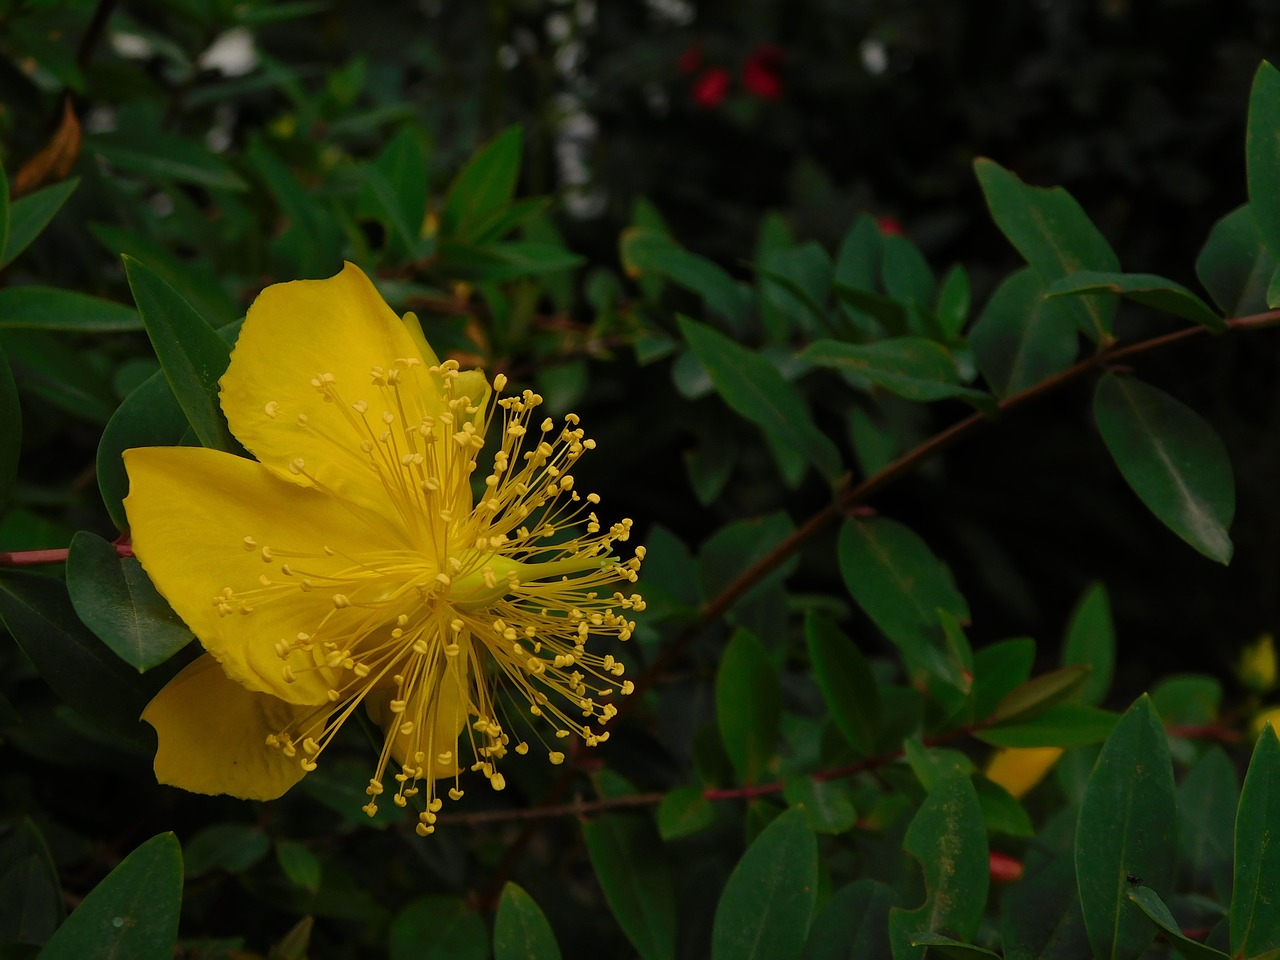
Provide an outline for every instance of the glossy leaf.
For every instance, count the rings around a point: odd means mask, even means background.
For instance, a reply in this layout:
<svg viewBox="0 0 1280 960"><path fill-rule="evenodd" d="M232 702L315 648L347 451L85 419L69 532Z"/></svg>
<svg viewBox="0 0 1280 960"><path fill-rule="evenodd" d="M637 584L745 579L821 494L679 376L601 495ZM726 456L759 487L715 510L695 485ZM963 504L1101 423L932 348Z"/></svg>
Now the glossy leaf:
<svg viewBox="0 0 1280 960"><path fill-rule="evenodd" d="M1235 496L1232 471L1224 446L1213 428L1192 410L1163 392L1132 378L1109 373L1098 380L1093 411L1105 444L1128 484L1159 520L1204 555L1225 565L1230 559L1233 550L1228 531L1234 512Z"/></svg>
<svg viewBox="0 0 1280 960"><path fill-rule="evenodd" d="M583 824L583 833L590 859L610 910L642 960L674 960L676 953L676 909L671 877L658 834L646 815L622 813L607 815Z"/></svg>
<svg viewBox="0 0 1280 960"><path fill-rule="evenodd" d="M1091 705L1098 705L1110 690L1115 666L1115 637L1107 592L1104 584L1096 583L1088 588L1073 611L1067 630L1063 649L1062 662L1064 666L1079 664L1088 666L1090 672L1074 695L1075 699Z"/></svg>
<svg viewBox="0 0 1280 960"><path fill-rule="evenodd" d="M1258 738L1245 778L1235 821L1234 849L1235 853L1234 881L1230 911L1231 953L1233 957L1260 957L1280 947L1280 910L1276 910L1276 899L1280 886L1280 846L1273 841L1280 832L1280 743L1273 728L1268 726Z"/></svg>
<svg viewBox="0 0 1280 960"><path fill-rule="evenodd" d="M657 813L658 828L662 839L668 841L696 833L711 825L715 820L715 812L710 801L705 798L703 788L696 786L675 788L663 798Z"/></svg>
<svg viewBox="0 0 1280 960"><path fill-rule="evenodd" d="M1249 204L1261 238L1273 257L1280 258L1280 72L1269 62L1263 61L1255 71L1249 102L1245 149Z"/></svg>
<svg viewBox="0 0 1280 960"><path fill-rule="evenodd" d="M1213 227L1196 261L1197 277L1226 317L1239 317L1266 310L1268 286L1277 267L1277 260L1264 245L1250 207L1244 204L1222 218Z"/></svg>
<svg viewBox="0 0 1280 960"><path fill-rule="evenodd" d="M493 937L493 960L560 960L561 954L554 934L545 916L533 898L516 884L508 882L503 890L495 918Z"/></svg>
<svg viewBox="0 0 1280 960"><path fill-rule="evenodd" d="M135 310L116 302L67 290L35 286L17 286L0 290L0 329L39 329L63 332L129 332L143 329L141 318Z"/></svg>
<svg viewBox="0 0 1280 960"><path fill-rule="evenodd" d="M974 735L991 745L1007 747L1069 747L1101 742L1108 737L1118 718L1114 713L1081 703L1066 702L1058 704L1031 718L975 730Z"/></svg>
<svg viewBox="0 0 1280 960"><path fill-rule="evenodd" d="M805 619L805 634L814 676L822 692L833 720L850 745L862 755L874 753L878 733L880 708L878 689L869 664L855 643L824 615L814 612Z"/></svg>
<svg viewBox="0 0 1280 960"><path fill-rule="evenodd" d="M799 354L803 361L857 376L907 399L922 402L951 398L986 400L988 395L963 385L951 354L942 344L920 337L895 337L866 344L855 344L832 340L817 340Z"/></svg>
<svg viewBox="0 0 1280 960"><path fill-rule="evenodd" d="M1227 954L1189 938L1183 934L1180 926L1166 905L1153 889L1144 885L1132 884L1128 894L1129 900L1139 908L1152 922L1185 960L1226 960Z"/></svg>
<svg viewBox="0 0 1280 960"><path fill-rule="evenodd" d="M477 152L464 166L449 187L440 216L440 231L444 237L465 241L473 239L483 227L486 221L512 201L520 168L523 148L523 132L521 126L511 126L494 138Z"/></svg>
<svg viewBox="0 0 1280 960"><path fill-rule="evenodd" d="M802 397L768 360L756 352L742 346L710 327L681 316L679 321L682 334L715 385L717 391L732 410L760 426L772 439L794 450L815 466L831 481L841 472L841 455L830 439L816 426Z"/></svg>
<svg viewBox="0 0 1280 960"><path fill-rule="evenodd" d="M910 824L902 848L919 862L924 873L926 899L920 907L911 910L896 908L891 912L889 928L894 960L924 957L924 948L911 945L933 934L944 934L968 941L976 935L986 904L989 880L987 835L978 799L971 782L962 776L943 779L931 790Z"/></svg>
<svg viewBox="0 0 1280 960"><path fill-rule="evenodd" d="M1005 724L1028 720L1043 713L1053 706L1074 695L1082 686L1089 674L1088 666L1070 666L1032 678L1005 696L997 705L991 717L998 723Z"/></svg>
<svg viewBox="0 0 1280 960"><path fill-rule="evenodd" d="M148 840L131 853L89 893L40 951L37 960L110 960L127 957L131 960L169 960L174 956L182 894L183 867L181 849L173 834L165 833Z"/></svg>
<svg viewBox="0 0 1280 960"><path fill-rule="evenodd" d="M202 445L230 452L241 449L230 434L218 400L218 381L227 368L231 349L227 342L167 283L146 266L131 258L124 257L126 275L157 357L176 398Z"/></svg>
<svg viewBox="0 0 1280 960"><path fill-rule="evenodd" d="M793 808L779 815L756 838L732 872L723 889L713 920L711 960L799 960L805 944L817 891L818 873L818 854L816 838L808 826L803 810Z"/></svg>
<svg viewBox="0 0 1280 960"><path fill-rule="evenodd" d="M0 512L6 505L16 477L21 448L22 432L22 412L16 384L6 354L0 348Z"/></svg>
<svg viewBox="0 0 1280 960"><path fill-rule="evenodd" d="M429 895L413 901L396 915L390 926L390 960L489 960L488 933L484 919L460 897Z"/></svg>
<svg viewBox="0 0 1280 960"><path fill-rule="evenodd" d="M725 750L740 781L747 784L756 782L763 776L777 748L781 710L781 692L777 674L761 642L751 633L739 631L733 637L722 655L716 681L716 713Z"/></svg>
<svg viewBox="0 0 1280 960"><path fill-rule="evenodd" d="M77 176L45 187L11 202L8 211L8 230L6 240L0 248L0 267L7 266L35 240L61 208L80 182Z"/></svg>
<svg viewBox="0 0 1280 960"><path fill-rule="evenodd" d="M46 841L33 821L24 817L8 833L0 844L0 902L5 906L0 912L0 944L23 944L38 945L45 942L64 918L62 890L57 871Z"/></svg>
<svg viewBox="0 0 1280 960"><path fill-rule="evenodd" d="M1216 332L1224 332L1227 328L1225 322L1202 299L1180 284L1157 275L1143 274L1106 273L1095 271L1080 271L1057 280L1050 285L1046 295L1054 297L1111 293L1122 295L1138 303L1190 320Z"/></svg>
<svg viewBox="0 0 1280 960"><path fill-rule="evenodd" d="M1121 267L1113 250L1073 197L1061 187L1041 188L1027 185L1014 174L986 158L978 158L973 165L995 224L1045 283L1050 284L1064 276L1086 270L1117 273ZM1100 341L1109 338L1116 305L1114 297L1099 296L1080 303L1079 309L1069 308L1077 325L1091 340Z"/></svg>
<svg viewBox="0 0 1280 960"><path fill-rule="evenodd" d="M1140 876L1158 895L1170 891L1176 862L1176 803L1172 768L1164 731L1148 697L1142 696L1124 714L1105 743L1089 779L1082 804L1075 839L1075 860L1082 913L1095 957L1122 960L1141 956L1155 933L1143 912L1129 899L1130 876Z"/></svg>
<svg viewBox="0 0 1280 960"><path fill-rule="evenodd" d="M114 545L93 534L81 531L73 538L67 561L67 586L78 617L118 656L140 672L162 663L193 639L191 632L156 590L136 559L118 555Z"/></svg>
<svg viewBox="0 0 1280 960"><path fill-rule="evenodd" d="M806 943L802 960L859 960L889 956L891 950L888 938L888 919L890 909L898 904L898 897L893 888L871 879L860 879L837 890L815 918Z"/></svg>

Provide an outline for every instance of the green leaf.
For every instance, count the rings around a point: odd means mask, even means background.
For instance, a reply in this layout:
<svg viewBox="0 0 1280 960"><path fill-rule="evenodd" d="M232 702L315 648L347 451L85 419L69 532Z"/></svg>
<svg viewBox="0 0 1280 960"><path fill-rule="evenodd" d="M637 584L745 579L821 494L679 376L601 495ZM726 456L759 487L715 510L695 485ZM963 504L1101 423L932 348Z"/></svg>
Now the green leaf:
<svg viewBox="0 0 1280 960"><path fill-rule="evenodd" d="M844 833L853 827L857 818L857 812L852 799L849 785L843 781L804 776L788 779L784 789L784 797L789 805L803 810L810 827L815 833L837 835Z"/></svg>
<svg viewBox="0 0 1280 960"><path fill-rule="evenodd" d="M891 887L871 879L859 879L836 891L814 920L803 954L803 960L854 960L888 957L891 949L888 938L888 921L890 909L898 904L898 896Z"/></svg>
<svg viewBox="0 0 1280 960"><path fill-rule="evenodd" d="M1232 471L1224 446L1212 427L1191 409L1161 391L1133 378L1109 373L1100 378L1095 395L1094 412L1103 440L1128 484L1158 519L1205 556L1224 564L1229 562L1233 548L1227 531L1234 513L1235 497Z"/></svg>
<svg viewBox="0 0 1280 960"><path fill-rule="evenodd" d="M1073 857L1066 853L1011 887L1004 900L1002 939L1006 960L1079 960L1090 955L1089 944L1080 909L1076 888Z"/></svg>
<svg viewBox="0 0 1280 960"><path fill-rule="evenodd" d="M1101 742L1110 734L1117 720L1115 713L1081 703L1060 703L1032 718L975 730L974 735L988 744L1005 747L1043 747L1047 746L1068 747Z"/></svg>
<svg viewBox="0 0 1280 960"><path fill-rule="evenodd" d="M924 946L930 948L933 953L956 960L969 960L967 958L988 957L999 959L999 955L984 948L962 942L940 934L930 934L911 941L911 946Z"/></svg>
<svg viewBox="0 0 1280 960"><path fill-rule="evenodd" d="M982 775L977 775L972 779L982 809L984 822L990 833L1002 833L1015 837L1028 838L1034 836L1035 828L1029 816L1019 800L1001 785Z"/></svg>
<svg viewBox="0 0 1280 960"><path fill-rule="evenodd" d="M1249 203L1261 238L1273 257L1280 258L1280 71L1264 59L1255 73L1250 94L1246 136L1246 160Z"/></svg>
<svg viewBox="0 0 1280 960"><path fill-rule="evenodd" d="M493 938L493 960L560 960L561 954L552 929L536 902L518 885L508 882L503 890L495 919Z"/></svg>
<svg viewBox="0 0 1280 960"><path fill-rule="evenodd" d="M717 718L725 750L740 781L747 784L755 783L763 775L776 752L781 714L781 691L777 674L761 642L751 633L740 629L732 637L721 659L715 689Z"/></svg>
<svg viewBox="0 0 1280 960"><path fill-rule="evenodd" d="M21 451L22 429L22 413L16 384L5 352L0 348L0 512L2 512L9 498L16 476Z"/></svg>
<svg viewBox="0 0 1280 960"><path fill-rule="evenodd" d="M1043 188L1028 186L1014 174L985 157L974 162L975 171L994 221L1004 235L1048 285L1064 276L1086 270L1114 273L1120 270L1118 259L1108 243L1072 196L1061 187ZM1098 296L1069 309L1078 328L1096 342L1110 339L1116 304L1115 297Z"/></svg>
<svg viewBox="0 0 1280 960"><path fill-rule="evenodd" d="M711 802L705 798L703 788L699 786L687 786L674 789L664 796L657 813L659 833L665 842L696 833L711 825L715 819L715 812Z"/></svg>
<svg viewBox="0 0 1280 960"><path fill-rule="evenodd" d="M9 265L35 240L61 208L80 182L78 177L72 177L12 201L8 211L8 231L6 239L0 247L0 268Z"/></svg>
<svg viewBox="0 0 1280 960"><path fill-rule="evenodd" d="M1089 674L1075 694L1077 700L1092 705L1098 705L1110 690L1115 666L1115 637L1107 592L1103 583L1094 583L1084 593L1073 612L1066 633L1062 657L1063 666L1081 664L1089 666Z"/></svg>
<svg viewBox="0 0 1280 960"><path fill-rule="evenodd" d="M100 493L107 510L118 529L125 530L129 526L122 502L128 492L129 482L122 458L122 451L136 447L178 445L188 427L187 419L176 399L163 371L158 371L127 395L108 421L99 442L96 459L97 475Z"/></svg>
<svg viewBox="0 0 1280 960"><path fill-rule="evenodd" d="M892 298L872 291L850 286L841 282L835 282L832 288L838 300L856 316L864 315L878 321L889 334L897 335L906 332L908 315L906 308Z"/></svg>
<svg viewBox="0 0 1280 960"><path fill-rule="evenodd" d="M0 844L0 902L5 906L0 912L0 944L42 944L50 937L64 917L62 890L57 871L46 841L33 821L23 817Z"/></svg>
<svg viewBox="0 0 1280 960"><path fill-rule="evenodd" d="M909 400L924 402L950 398L986 400L989 395L962 385L951 352L942 344L920 337L894 337L867 344L855 344L826 339L813 342L799 355L802 360L860 377Z"/></svg>
<svg viewBox="0 0 1280 960"><path fill-rule="evenodd" d="M1214 722L1217 718L1223 695L1222 683L1216 677L1194 674L1168 676L1158 681L1151 693L1153 703L1165 724L1198 726Z"/></svg>
<svg viewBox="0 0 1280 960"><path fill-rule="evenodd" d="M936 287L936 281L920 250L909 238L899 235L888 235L883 238L881 268L885 291L891 297L900 302L912 302L925 309L933 304Z"/></svg>
<svg viewBox="0 0 1280 960"><path fill-rule="evenodd" d="M1280 741L1269 724L1258 739L1246 774L1235 821L1234 849L1235 853L1234 882L1230 910L1231 956L1236 957L1259 957L1280 947L1280 910L1276 910L1276 899L1280 886L1280 845L1274 841L1280 833Z"/></svg>
<svg viewBox="0 0 1280 960"><path fill-rule="evenodd" d="M117 656L141 672L164 662L193 639L191 632L159 594L135 557L119 557L113 544L91 533L82 531L73 538L67 561L66 577L69 594L78 616Z"/></svg>
<svg viewBox="0 0 1280 960"><path fill-rule="evenodd" d="M708 310L739 328L746 313L749 299L736 281L713 261L683 249L664 233L653 228L632 227L623 231L619 241L620 259L628 276L635 279L653 276L663 277L701 297Z"/></svg>
<svg viewBox="0 0 1280 960"><path fill-rule="evenodd" d="M1105 743L1086 787L1075 836L1075 860L1081 907L1094 957L1115 960L1140 957L1155 934L1142 911L1129 899L1130 876L1138 876L1158 894L1171 890L1176 858L1176 802L1172 768L1163 727L1145 694L1124 714Z"/></svg>
<svg viewBox="0 0 1280 960"><path fill-rule="evenodd" d="M712 933L711 960L799 960L804 947L817 892L818 872L817 840L808 826L803 810L793 808L779 815L756 838L728 878L715 911Z"/></svg>
<svg viewBox="0 0 1280 960"><path fill-rule="evenodd" d="M1178 832L1180 860L1193 879L1195 890L1210 886L1223 902L1229 902L1232 883L1234 824L1240 789L1234 763L1220 747L1212 745L1199 757L1178 786Z"/></svg>
<svg viewBox="0 0 1280 960"><path fill-rule="evenodd" d="M242 873L263 859L270 851L270 840L266 833L258 827L240 823L219 823L201 829L188 841L185 853L185 877L198 877L216 870L223 870L230 873Z"/></svg>
<svg viewBox="0 0 1280 960"><path fill-rule="evenodd" d="M1050 708L1075 694L1083 685L1089 674L1089 666L1077 665L1062 668L1030 679L1006 695L997 705L991 718L999 724L1006 724L1029 720L1045 712Z"/></svg>
<svg viewBox="0 0 1280 960"><path fill-rule="evenodd" d="M167 283L142 263L126 256L124 260L126 275L157 357L176 398L193 430L204 446L229 452L240 451L239 445L230 435L218 401L218 381L228 366L231 348L205 320Z"/></svg>
<svg viewBox="0 0 1280 960"><path fill-rule="evenodd" d="M91 891L40 951L37 960L112 960L126 957L130 960L170 960L174 956L182 894L182 853L174 834L165 833L148 840L130 854Z"/></svg>
<svg viewBox="0 0 1280 960"><path fill-rule="evenodd" d="M942 332L948 338L958 337L968 319L971 307L971 291L968 273L962 265L956 263L945 275L938 295L937 314Z"/></svg>
<svg viewBox="0 0 1280 960"><path fill-rule="evenodd" d="M926 896L924 903L916 909L895 908L891 913L889 927L894 960L923 957L925 950L911 945L931 935L945 932L966 941L976 936L987 900L989 877L987 836L978 799L971 781L962 777L949 777L939 781L930 792L909 826L902 848L919 862L924 873Z"/></svg>
<svg viewBox="0 0 1280 960"><path fill-rule="evenodd" d="M8 245L8 240L11 229L11 222L12 218L9 181L3 167L0 165L0 253L4 252ZM1 259L0 267L9 262Z"/></svg>
<svg viewBox="0 0 1280 960"><path fill-rule="evenodd" d="M826 616L814 610L806 617L805 632L813 673L837 727L852 747L865 757L874 753L878 735L880 706L878 688L868 662L855 643Z"/></svg>
<svg viewBox="0 0 1280 960"><path fill-rule="evenodd" d="M706 370L720 395L731 409L760 426L771 439L794 450L819 469L828 480L835 481L842 469L840 454L834 444L815 424L803 399L770 362L758 353L742 346L710 327L681 316L679 320L680 329L694 354Z"/></svg>
<svg viewBox="0 0 1280 960"><path fill-rule="evenodd" d="M1264 245L1250 207L1244 204L1220 219L1213 227L1196 261L1197 276L1214 301L1227 317L1239 317L1266 310L1268 285L1277 268L1277 261Z"/></svg>
<svg viewBox="0 0 1280 960"><path fill-rule="evenodd" d="M1158 275L1146 274L1107 273L1095 271L1080 271L1057 280L1050 285L1047 295L1051 297L1094 294L1102 292L1120 294L1141 304L1190 320L1216 332L1224 332L1228 325L1202 299L1183 286Z"/></svg>
<svg viewBox="0 0 1280 960"><path fill-rule="evenodd" d="M990 717L999 702L1009 693L1027 681L1034 663L1036 650L1035 641L1029 638L1016 638L995 643L976 651L974 655L973 716L980 720Z"/></svg>
<svg viewBox="0 0 1280 960"><path fill-rule="evenodd" d="M134 331L143 329L142 322L136 310L115 302L67 290L35 286L18 286L0 290L0 329L38 329L62 332L90 332L97 333Z"/></svg>
<svg viewBox="0 0 1280 960"><path fill-rule="evenodd" d="M961 668L944 653L939 610L946 611L959 621L968 621L968 605L956 589L950 574L920 537L903 525L886 518L846 521L839 534L838 559L843 579L852 597L883 633L913 661L913 669L927 669L933 674L950 680L955 685L962 685Z"/></svg>
<svg viewBox="0 0 1280 960"><path fill-rule="evenodd" d="M512 201L520 169L523 147L523 130L518 124L503 131L473 155L453 180L445 197L440 217L441 237L465 242L475 238L484 222Z"/></svg>
<svg viewBox="0 0 1280 960"><path fill-rule="evenodd" d="M591 862L610 910L642 960L674 960L676 953L676 908L670 872L658 834L645 814L619 813L583 823L583 832Z"/></svg>
<svg viewBox="0 0 1280 960"><path fill-rule="evenodd" d="M484 920L459 897L428 895L413 901L396 915L390 926L390 960L489 960L488 933Z"/></svg>
<svg viewBox="0 0 1280 960"><path fill-rule="evenodd" d="M196 141L151 130L146 132L119 132L96 134L85 138L85 146L117 168L161 181L172 180L218 190L242 191L247 189L246 182L215 154Z"/></svg>
<svg viewBox="0 0 1280 960"><path fill-rule="evenodd" d="M1022 392L1071 367L1079 350L1079 336L1070 314L1062 301L1045 298L1043 281L1034 269L1027 267L1013 273L997 287L969 334L970 343L983 374L996 394L1003 396Z"/></svg>
<svg viewBox="0 0 1280 960"><path fill-rule="evenodd" d="M816 241L769 251L758 268L762 298L778 310L783 317L794 322L775 332L774 339L785 342L789 335L788 327L803 330L812 330L826 323L825 305L829 296L833 269L829 253Z"/></svg>
<svg viewBox="0 0 1280 960"><path fill-rule="evenodd" d="M1226 960L1228 955L1183 935L1180 926L1163 901L1151 887L1143 885L1133 885L1128 892L1128 897L1155 925L1173 945L1176 951L1186 960Z"/></svg>
<svg viewBox="0 0 1280 960"><path fill-rule="evenodd" d="M0 620L59 698L88 719L137 741L146 742L138 718L151 696L149 684L104 646L77 618L63 583L50 577L19 570L0 571Z"/></svg>
<svg viewBox="0 0 1280 960"><path fill-rule="evenodd" d="M275 844L276 860L284 874L294 886L312 895L316 894L320 888L323 875L323 865L315 853L305 844L290 840L277 840ZM487 938L482 924L479 939L482 943Z"/></svg>

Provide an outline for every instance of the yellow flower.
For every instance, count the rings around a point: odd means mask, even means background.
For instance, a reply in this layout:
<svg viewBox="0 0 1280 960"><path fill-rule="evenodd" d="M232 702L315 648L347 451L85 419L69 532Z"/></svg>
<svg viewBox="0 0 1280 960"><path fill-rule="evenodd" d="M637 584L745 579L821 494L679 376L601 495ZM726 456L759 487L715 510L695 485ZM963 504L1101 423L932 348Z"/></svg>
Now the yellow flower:
<svg viewBox="0 0 1280 960"><path fill-rule="evenodd" d="M1063 749L1056 747L1032 747L1028 748L1003 748L996 752L991 759L985 772L988 778L1001 786L1015 798L1021 798L1042 781L1062 755Z"/></svg>
<svg viewBox="0 0 1280 960"><path fill-rule="evenodd" d="M137 557L161 592L207 651L160 691L142 715L158 732L155 772L159 781L194 791L258 799L276 798L313 769L341 726L361 705L386 735L366 792L371 817L386 792L399 807L423 791L418 833L430 834L440 805L436 780L451 778L450 798L460 798L463 762L502 789L497 763L510 749L526 754L529 743L508 733L495 690L501 678L529 702L535 730L547 730L551 763L563 761L560 741L576 733L591 747L608 738L600 727L618 711L609 698L632 691L619 661L587 651L590 636L630 637L642 600L612 588L636 580L643 548L627 561L611 556L613 543L628 540L631 520L604 527L593 510L600 498L576 491L571 468L593 446L571 413L563 427L531 421L541 398L530 391L497 400L505 383L436 359L412 314L397 318L362 271L350 264L335 278L271 285L250 307L219 394L231 430L257 461L202 448L143 448L125 452L131 490L125 503ZM492 470L473 494L472 477L487 434L496 429Z"/></svg>
<svg viewBox="0 0 1280 960"><path fill-rule="evenodd" d="M1239 662L1238 674L1245 687L1257 693L1266 693L1275 687L1277 676L1277 659L1274 638L1270 633L1263 633L1255 642L1244 649Z"/></svg>

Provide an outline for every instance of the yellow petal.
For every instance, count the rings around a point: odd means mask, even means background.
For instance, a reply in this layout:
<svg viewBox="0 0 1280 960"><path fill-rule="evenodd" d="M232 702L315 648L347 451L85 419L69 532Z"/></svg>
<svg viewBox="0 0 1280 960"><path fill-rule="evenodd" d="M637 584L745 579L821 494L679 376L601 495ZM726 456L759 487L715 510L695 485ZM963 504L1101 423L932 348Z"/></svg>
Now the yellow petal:
<svg viewBox="0 0 1280 960"><path fill-rule="evenodd" d="M260 460L300 485L318 483L362 507L386 511L386 492L360 446L372 437L350 405L364 401L375 433L382 429L378 419L387 410L400 420L403 413L413 426L423 417L444 411L440 379L427 371L438 362L418 330L417 337L389 307L364 273L351 263L330 279L285 282L265 288L249 309L221 386L221 404L233 435ZM373 369L397 370L401 381L398 401L389 400L386 390L373 385ZM324 390L312 383L330 376L334 379ZM301 459L304 472L289 472ZM420 361L406 368L405 359Z"/></svg>
<svg viewBox="0 0 1280 960"><path fill-rule="evenodd" d="M1064 751L1057 747L1038 747L1034 748L1004 748L995 754L987 767L986 776L1001 786L1015 797L1020 798L1040 782L1052 768Z"/></svg>
<svg viewBox="0 0 1280 960"><path fill-rule="evenodd" d="M333 681L328 669L315 669L317 653L293 652L283 661L275 644L315 630L327 615L331 631L349 621L353 635L369 613L358 609L335 610L334 587L323 580L352 568L354 557L381 550L405 550L400 534L377 516L356 511L322 492L285 483L261 464L214 450L181 447L131 449L123 454L131 485L124 505L131 527L134 552L157 588L231 678L251 690L275 695L296 704L324 704ZM289 666L295 679L286 681L284 667ZM260 577L280 585L264 588ZM293 574L284 574L283 563L288 563ZM308 592L304 579L315 583Z"/></svg>
<svg viewBox="0 0 1280 960"><path fill-rule="evenodd" d="M465 658L458 657L447 661L436 686L419 685L410 693L403 713L392 713L388 707L395 693L383 690L372 691L363 701L370 718L384 729L389 739L392 759L403 767L414 752L421 751L429 757L427 768L434 779L455 777L461 770L459 738L471 715ZM407 718L417 718L420 726L407 736L399 732L398 727ZM443 754L448 754L448 760L440 760Z"/></svg>
<svg viewBox="0 0 1280 960"><path fill-rule="evenodd" d="M244 799L266 800L278 797L300 780L304 773L297 758L287 758L280 750L266 745L266 736L278 732L313 709L290 705L268 695L252 692L228 678L213 658L205 654L187 666L151 700L141 717L157 730L158 744L154 767L158 782L203 794L227 794Z"/></svg>

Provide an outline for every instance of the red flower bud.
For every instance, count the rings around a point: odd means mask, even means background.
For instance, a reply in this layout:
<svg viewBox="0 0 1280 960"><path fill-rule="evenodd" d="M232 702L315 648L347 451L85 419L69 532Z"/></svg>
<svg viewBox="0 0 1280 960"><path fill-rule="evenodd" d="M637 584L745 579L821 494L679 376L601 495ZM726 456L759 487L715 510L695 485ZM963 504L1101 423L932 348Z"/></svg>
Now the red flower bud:
<svg viewBox="0 0 1280 960"><path fill-rule="evenodd" d="M694 81L692 92L693 99L699 105L708 109L716 107L722 103L726 97L730 86L730 75L724 68L715 67L706 70Z"/></svg>
<svg viewBox="0 0 1280 960"><path fill-rule="evenodd" d="M1024 872L1024 865L1014 858L996 851L989 851L989 871L991 881L997 883L1009 883L1022 879Z"/></svg>
<svg viewBox="0 0 1280 960"><path fill-rule="evenodd" d="M881 216L875 219L881 234L887 236L895 235L904 236L906 232L901 223L896 219L890 216Z"/></svg>
<svg viewBox="0 0 1280 960"><path fill-rule="evenodd" d="M767 100L777 100L781 97L782 86L779 68L786 55L779 47L771 44L759 44L745 62L743 70L743 85L750 93Z"/></svg>

